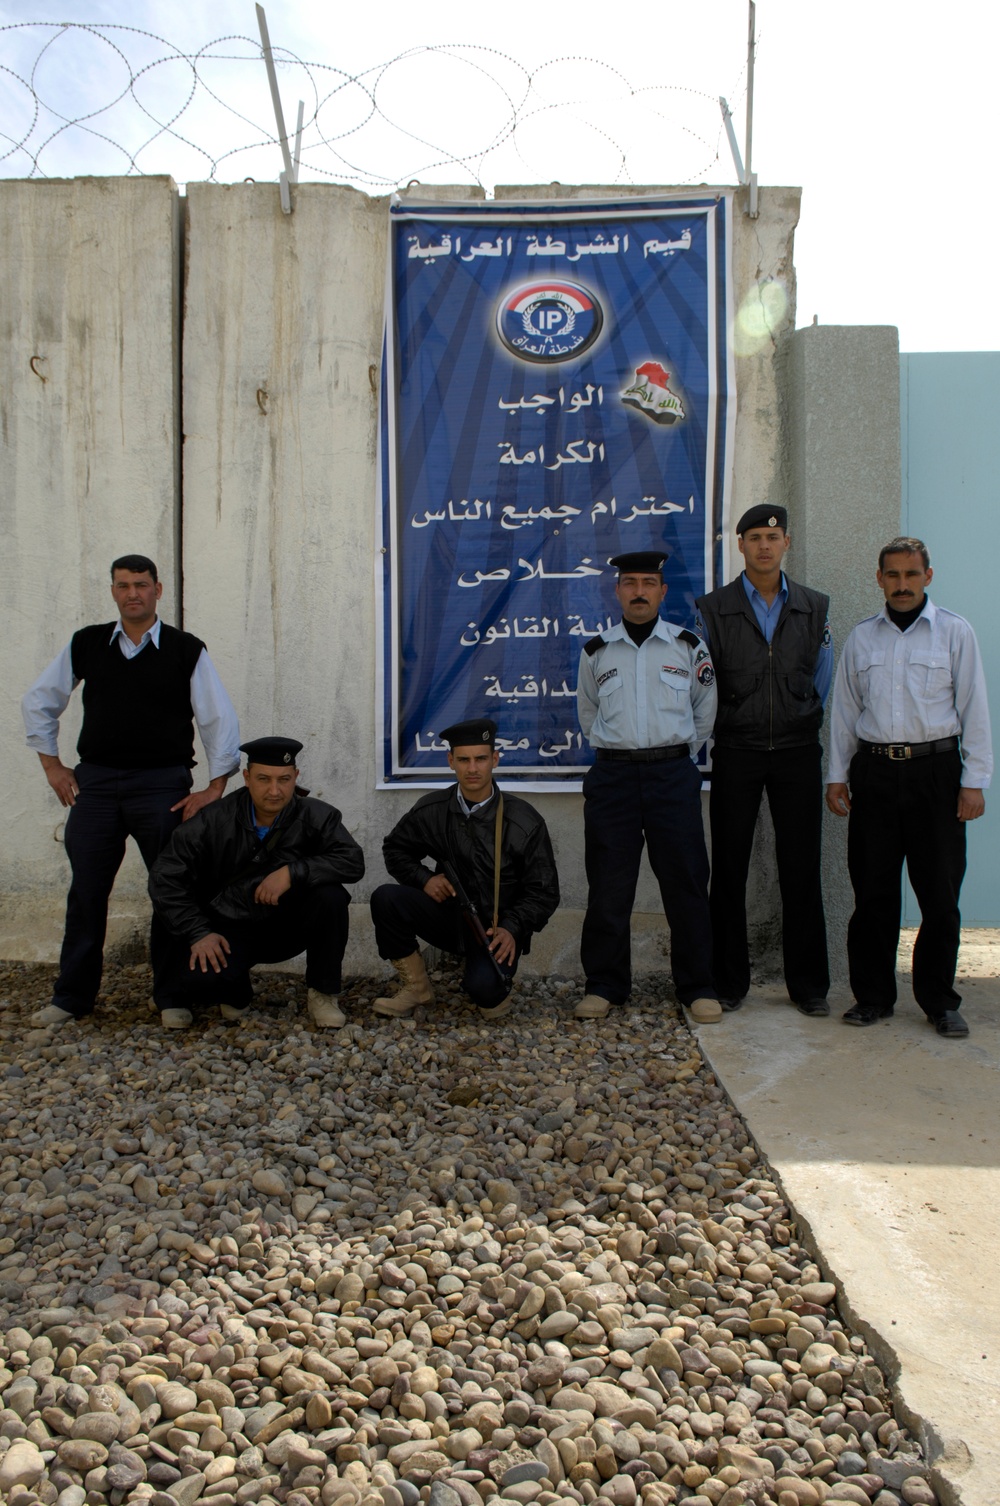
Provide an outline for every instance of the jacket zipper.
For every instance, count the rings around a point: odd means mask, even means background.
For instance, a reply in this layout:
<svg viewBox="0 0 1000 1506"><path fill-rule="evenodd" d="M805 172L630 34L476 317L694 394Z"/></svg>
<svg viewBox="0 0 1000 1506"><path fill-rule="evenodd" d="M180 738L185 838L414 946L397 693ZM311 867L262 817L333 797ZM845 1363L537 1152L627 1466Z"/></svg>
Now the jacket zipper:
<svg viewBox="0 0 1000 1506"><path fill-rule="evenodd" d="M773 642L768 642L768 691L769 713L769 751L773 751Z"/></svg>

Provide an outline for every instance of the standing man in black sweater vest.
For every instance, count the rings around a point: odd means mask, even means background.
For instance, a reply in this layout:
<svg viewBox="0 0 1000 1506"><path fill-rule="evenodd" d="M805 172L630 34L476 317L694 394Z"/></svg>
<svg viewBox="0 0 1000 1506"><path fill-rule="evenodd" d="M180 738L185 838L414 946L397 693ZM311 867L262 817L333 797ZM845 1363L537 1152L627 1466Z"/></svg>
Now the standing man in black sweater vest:
<svg viewBox="0 0 1000 1506"><path fill-rule="evenodd" d="M72 871L59 973L51 1003L33 1017L34 1023L57 1026L93 1013L101 979L109 897L131 834L148 870L177 825L222 796L228 778L239 766L239 732L237 716L202 641L159 621L156 608L163 591L154 562L143 555L126 555L112 562L111 592L120 614L119 621L81 628L25 694L22 703L28 745L37 752L49 783L68 813L64 840ZM82 681L84 717L78 744L79 764L72 770L58 756L58 721L76 685ZM195 722L208 759L209 784L204 790L192 792ZM153 914L150 943L154 975L165 944L164 924Z"/></svg>
<svg viewBox="0 0 1000 1506"><path fill-rule="evenodd" d="M712 843L710 906L716 984L723 1009L737 1010L750 988L750 966L746 913L746 888L756 819L765 790L774 829L781 901L784 975L789 996L802 1014L827 1016L829 977L820 869L823 800L819 733L832 678L833 649L828 620L829 597L786 578L781 565L790 544L785 508L764 504L751 507L737 523L738 546L747 567L737 580L697 600L700 626L711 650L719 691L711 781L710 820Z"/></svg>

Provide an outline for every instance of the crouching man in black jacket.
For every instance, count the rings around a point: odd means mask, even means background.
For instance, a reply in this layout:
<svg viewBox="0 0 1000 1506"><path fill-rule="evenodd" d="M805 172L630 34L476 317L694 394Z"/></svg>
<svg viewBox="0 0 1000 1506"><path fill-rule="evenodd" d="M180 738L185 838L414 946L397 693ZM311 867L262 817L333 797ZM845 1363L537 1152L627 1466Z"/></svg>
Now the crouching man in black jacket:
<svg viewBox="0 0 1000 1506"><path fill-rule="evenodd" d="M340 1027L346 1020L339 1006L341 966L347 940L349 895L343 885L360 880L364 872L364 853L344 827L339 811L322 801L296 794L296 756L303 744L287 738L272 737L241 744L248 760L244 775L245 788L208 807L177 830L149 873L150 898L173 938L156 981L156 998L165 1000L160 1017L167 1028L182 1028L193 1023L189 1005L196 997L219 1003L224 1020L239 1020L252 995L249 973L254 963L282 961L306 951L309 1015L317 1027Z"/></svg>
<svg viewBox="0 0 1000 1506"><path fill-rule="evenodd" d="M559 904L558 878L546 822L526 800L499 792L492 779L500 755L495 751L496 724L487 718L457 724L439 734L450 746L448 760L458 784L422 797L385 838L383 852L386 869L399 883L378 887L370 899L379 954L394 965L403 985L394 995L374 1000L375 1013L400 1017L410 1015L418 1004L432 1003L434 995L418 946L418 937L444 950L466 956L463 986L485 1017L499 1017L510 1010L509 996L520 955L529 950L531 935L543 928ZM495 851L499 831L499 864Z"/></svg>

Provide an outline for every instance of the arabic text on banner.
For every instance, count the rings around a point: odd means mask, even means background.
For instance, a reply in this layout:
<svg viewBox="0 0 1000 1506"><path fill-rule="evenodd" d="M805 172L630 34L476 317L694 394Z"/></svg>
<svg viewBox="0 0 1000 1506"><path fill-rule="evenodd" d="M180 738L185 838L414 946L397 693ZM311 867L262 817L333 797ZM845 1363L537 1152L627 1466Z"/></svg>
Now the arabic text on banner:
<svg viewBox="0 0 1000 1506"><path fill-rule="evenodd" d="M667 617L692 627L695 597L713 585L726 521L735 402L729 349L731 198L716 194L621 203L392 205L381 414L382 768L385 782L425 781L449 772L440 729L470 717L491 716L499 723L504 781L576 781L592 760L576 719L576 677L581 646L618 617L611 557L622 551L666 549Z"/></svg>

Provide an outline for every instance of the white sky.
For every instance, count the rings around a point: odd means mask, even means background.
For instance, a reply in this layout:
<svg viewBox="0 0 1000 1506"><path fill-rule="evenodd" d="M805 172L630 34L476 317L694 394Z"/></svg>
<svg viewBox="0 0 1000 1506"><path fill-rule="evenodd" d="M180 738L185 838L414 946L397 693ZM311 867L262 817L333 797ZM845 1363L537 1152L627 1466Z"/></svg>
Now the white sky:
<svg viewBox="0 0 1000 1506"><path fill-rule="evenodd" d="M281 67L279 83L290 129L300 95L311 112L347 75L366 73L383 115L370 118L369 95L351 84L329 97L304 139L303 173L386 192L379 179L436 182L544 182L731 183L736 177L716 101L728 97L743 149L747 0L665 0L643 7L582 2L571 8L511 0L500 6L394 0L348 6L290 0L266 0L272 44L320 68ZM986 0L953 0L946 8L921 0L758 0L753 159L761 183L803 187L802 219L795 239L799 323L896 324L906 351L999 349L1000 338L993 272L998 217L992 180L1000 9ZM166 122L185 107L174 129L217 157L275 132L251 0L128 0L0 0L0 27L42 20L142 28L190 53L224 36L231 40L209 51L248 61L201 61L195 93L190 66L176 61L139 71L168 52L135 32L108 33L140 78L129 96L129 68L113 48L79 31L20 27L0 34L0 175L27 176L31 158L10 146L25 135L34 151L61 122L94 112L91 127L135 152L156 130L139 106ZM40 164L46 176L125 172L129 162L119 149L71 129L44 148ZM180 181L209 176L206 155L163 136L138 156L142 171L171 173ZM222 161L218 179L274 179L281 164L274 144ZM33 75L41 112L21 83L50 39ZM381 74L378 67L412 48L450 48L406 57ZM517 113L517 134L482 156ZM450 154L468 161L464 170L445 160ZM338 142L320 145L319 130Z"/></svg>

